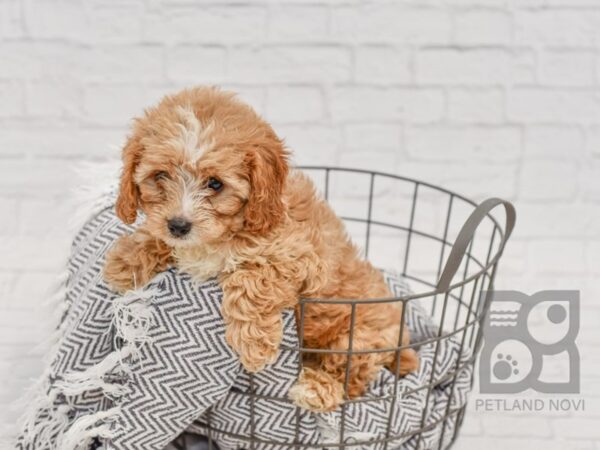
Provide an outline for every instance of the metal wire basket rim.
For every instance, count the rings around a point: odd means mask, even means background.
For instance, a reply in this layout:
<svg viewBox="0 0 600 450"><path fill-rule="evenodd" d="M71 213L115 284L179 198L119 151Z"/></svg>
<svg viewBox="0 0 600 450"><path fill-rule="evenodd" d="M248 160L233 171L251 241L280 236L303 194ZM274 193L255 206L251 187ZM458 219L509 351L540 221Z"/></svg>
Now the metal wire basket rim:
<svg viewBox="0 0 600 450"><path fill-rule="evenodd" d="M289 442L273 441L267 441L261 438L245 436L237 433L222 430L210 429L211 433L220 434L247 442L253 442L257 444L268 445L285 446L297 448L313 448L317 447L321 448L336 447L352 447L360 445L372 444L376 444L394 441L400 439L408 438L435 428L449 417L459 413L464 410L466 406L456 408L451 408L446 415L439 419L434 420L433 422L423 427L403 433L384 437L377 439L338 443L330 442L316 444L314 443ZM204 425L199 426L203 428L208 428Z"/></svg>
<svg viewBox="0 0 600 450"><path fill-rule="evenodd" d="M465 325L450 332L421 341L414 343L393 347L388 347L372 349L363 349L341 350L323 349L304 347L289 346L282 344L280 346L281 350L294 351L311 354L337 354L341 355L356 354L370 354L398 352L405 349L413 349L448 338L468 329L470 327L479 322L483 317L474 313L470 315L474 315L474 319L465 323Z"/></svg>
<svg viewBox="0 0 600 450"><path fill-rule="evenodd" d="M435 236L429 233L418 230L412 229L410 233L433 240L451 248L453 244L447 241L442 238ZM372 220L370 222L372 225L383 226L397 230L409 232L410 228L403 226L390 224L383 222ZM365 219L344 216L339 217L345 221L368 223ZM470 253L466 253L479 267L483 269L484 267L483 263L476 258ZM502 230L498 229L498 233L500 234L500 238L504 238L504 234Z"/></svg>
<svg viewBox="0 0 600 450"><path fill-rule="evenodd" d="M363 169L326 166L310 166L302 165L297 167L299 170L324 170L328 172L334 171L338 171L359 173L376 176L374 175L410 182L443 192L460 199L476 207L478 204L474 201L465 197L462 195L450 190L431 184L431 183L400 175L397 175L379 171L374 171Z"/></svg>
<svg viewBox="0 0 600 450"><path fill-rule="evenodd" d="M369 256L369 241L371 226L388 226L407 234L403 269L397 271L408 281L420 282L417 289L429 291L406 294L400 296L374 299L300 299L300 317L298 327L298 344L291 346L281 345L281 349L300 354L300 362L304 353L333 353L347 355L344 387L345 399L341 406L341 419L339 431L339 442L309 442L300 435L302 420L300 407L295 409L295 434L292 441L268 435L258 437L256 432L269 430L255 417L259 401L272 401L293 404L288 396L272 395L270 391L258 393L253 374L249 375L249 392L239 391L248 400L251 415L243 433L236 430L219 429L223 424L211 420L210 408L206 416L206 423L198 423L193 431L208 435L210 450L213 436L229 437L241 441L238 445L253 450L262 445L292 448L299 450L318 447L340 450L382 444L385 450L399 440L417 436L417 447L421 448L423 433L441 428L437 435L436 448L443 448L445 434L450 430L450 446L456 437L465 414L466 405L454 395L458 377L466 371L472 387L471 371L481 343L481 322L489 307L490 295L482 295L483 289L492 290L498 261L515 224L515 209L509 202L496 198L486 199L479 204L447 189L407 177L362 169L320 166L302 166L298 168L320 172L311 174L325 178L324 198L329 199L332 183L330 173L363 174L371 181L366 191L369 203L365 218L340 217L344 220L361 222L366 225L365 256ZM381 303L406 302L431 296L432 318L439 298L443 299L440 322L430 330L424 341L402 345L403 330L406 325L405 312L408 308L402 308L397 346L380 349L354 350L353 341L357 305ZM306 304L319 302L349 304L352 311L348 346L348 350L314 349L302 347ZM375 397L348 398L348 384L353 354L396 353L395 371L392 369L393 391L374 391ZM372 220L375 185L379 192L384 184L386 193L391 192L395 183L385 183L385 179L411 183L407 196L412 192L412 207L409 203L410 221L408 225L398 226L384 223L393 219L384 218L379 222ZM355 442L347 442L347 409L351 404L390 404L385 436L355 436ZM399 392L399 356L401 349L421 347L428 344L434 346L430 374L425 374L416 386L406 386ZM432 283L422 278L429 278L435 268L422 273L411 274L407 264L411 238L421 236L441 244L441 252L437 266L437 275ZM439 209L447 202L445 227L442 239L414 228L415 211L419 211L422 203L439 197L441 201ZM409 430L393 429L394 417L397 413L396 403L408 395L422 392L426 394L419 425L411 426ZM441 342L454 337L461 340L457 358L447 372L436 378L436 372L442 347ZM448 402L443 407L444 411L427 418L428 405L435 388L442 384ZM452 243L448 232L452 218L452 231L457 218L469 207L473 208L464 222L457 224L460 228ZM454 306L457 300L453 330L444 331L449 302ZM506 216L505 222L496 219L492 210L504 205ZM474 255L474 243L484 240L483 256ZM491 235L477 231L483 223L494 226ZM470 262L477 273L468 276ZM464 354L465 344L471 353ZM302 364L298 364L298 374L302 369ZM383 178L382 183L377 183L379 177ZM335 188L338 180L333 178Z"/></svg>
<svg viewBox="0 0 600 450"><path fill-rule="evenodd" d="M430 291L400 296L362 299L300 298L299 304L314 303L348 304L353 307L358 304L364 304L406 302L412 300L438 295L466 285L470 282L488 272L498 261L502 254L503 249L501 246L496 252L494 256L489 259L488 263L477 272L466 278L450 285L446 290L440 290L436 288ZM363 169L323 166L297 166L301 170L323 170L327 172L336 171L360 173L372 176L370 177L380 176L410 182L416 185L422 185L460 199L476 208L479 206L476 202L447 189L425 182L408 177L377 171L372 171ZM505 237L502 228L497 220L491 213L485 214L494 224L500 235L502 241ZM447 245L455 246L440 239L435 239ZM491 235L494 236L495 232Z"/></svg>
<svg viewBox="0 0 600 450"><path fill-rule="evenodd" d="M415 388L407 389L401 394L405 396L413 394L422 390L438 386L453 378L464 371L475 362L477 355L473 353L473 355L459 363L457 367L443 376L424 384L422 384ZM373 397L361 397L353 399L345 399L343 403L347 405L349 404L370 403L378 401L384 401L399 397L399 395L390 394L388 395ZM250 392L243 392L243 396L250 398L273 401L281 403L293 404L293 402L290 398L271 395L267 395Z"/></svg>
<svg viewBox="0 0 600 450"><path fill-rule="evenodd" d="M442 294L446 294L450 291L466 285L475 279L487 273L487 270L491 268L498 260L501 256L501 252L491 259L489 264L482 270L464 279L449 286L447 290L442 290L434 289L434 290L421 293L410 294L396 297L389 297L362 299L345 299L313 298L301 298L299 301L300 304L315 303L348 304L352 306L377 303L389 303L400 302L405 303L409 301ZM403 274L401 275L404 277L407 275Z"/></svg>

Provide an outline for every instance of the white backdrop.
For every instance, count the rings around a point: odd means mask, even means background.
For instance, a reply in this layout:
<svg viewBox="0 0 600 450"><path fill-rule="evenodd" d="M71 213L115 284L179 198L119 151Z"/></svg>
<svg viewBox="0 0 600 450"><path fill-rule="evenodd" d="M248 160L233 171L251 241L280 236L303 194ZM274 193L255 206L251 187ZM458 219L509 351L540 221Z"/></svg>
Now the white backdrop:
<svg viewBox="0 0 600 450"><path fill-rule="evenodd" d="M18 411L7 407L41 370L40 351L33 348L47 332L39 305L65 255L68 242L67 222L72 213L67 201L73 180L67 167L77 162L115 158L131 118L166 93L193 84L208 83L234 89L269 119L295 152L297 163L371 168L419 178L481 200L488 196L501 196L514 202L519 213L517 228L498 275L497 287L533 292L551 288L582 290L582 325L578 342L582 360L582 396L586 401L586 413L481 413L471 408L456 449L600 449L600 357L595 348L600 344L600 265L600 0L400 0L393 2L349 0L232 1L106 0L0 0L0 235L3 239L0 271L0 422L9 434Z"/></svg>

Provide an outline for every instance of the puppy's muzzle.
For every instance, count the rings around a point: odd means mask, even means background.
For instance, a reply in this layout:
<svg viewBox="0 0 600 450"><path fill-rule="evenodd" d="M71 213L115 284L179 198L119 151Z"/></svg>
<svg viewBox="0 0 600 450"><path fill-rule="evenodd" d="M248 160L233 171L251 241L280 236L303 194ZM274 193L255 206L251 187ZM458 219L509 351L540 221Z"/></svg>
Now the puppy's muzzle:
<svg viewBox="0 0 600 450"><path fill-rule="evenodd" d="M188 234L192 227L192 223L182 218L173 218L168 221L167 225L170 232L173 237L179 238L184 236Z"/></svg>

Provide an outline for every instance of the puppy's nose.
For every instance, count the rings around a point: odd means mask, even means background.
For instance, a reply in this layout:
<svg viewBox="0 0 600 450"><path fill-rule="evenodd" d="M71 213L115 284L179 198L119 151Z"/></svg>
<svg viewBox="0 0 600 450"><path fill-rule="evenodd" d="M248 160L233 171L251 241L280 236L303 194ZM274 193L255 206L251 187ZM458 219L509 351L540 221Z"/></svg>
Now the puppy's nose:
<svg viewBox="0 0 600 450"><path fill-rule="evenodd" d="M168 228L171 234L175 237L182 237L188 234L192 227L192 223L182 218L173 218L168 221Z"/></svg>

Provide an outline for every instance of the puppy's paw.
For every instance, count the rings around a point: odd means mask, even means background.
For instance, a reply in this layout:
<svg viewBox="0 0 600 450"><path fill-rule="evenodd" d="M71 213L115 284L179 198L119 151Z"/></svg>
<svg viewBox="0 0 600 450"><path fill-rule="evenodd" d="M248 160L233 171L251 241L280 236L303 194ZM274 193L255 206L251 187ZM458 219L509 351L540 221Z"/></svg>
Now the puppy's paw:
<svg viewBox="0 0 600 450"><path fill-rule="evenodd" d="M344 390L342 384L326 372L305 367L302 371L297 382L289 391L288 395L295 405L307 410L315 412L328 412L333 411L339 407L344 401Z"/></svg>
<svg viewBox="0 0 600 450"><path fill-rule="evenodd" d="M240 361L245 369L249 372L255 373L260 371L277 359L278 353L278 348L269 347L261 345L259 342L249 343L247 348L239 355Z"/></svg>
<svg viewBox="0 0 600 450"><path fill-rule="evenodd" d="M412 372L415 372L419 367L419 355L414 349L410 348L406 348L400 351L400 363L398 369L398 375L402 377ZM396 369L396 358L389 367L389 368L393 373Z"/></svg>
<svg viewBox="0 0 600 450"><path fill-rule="evenodd" d="M263 369L266 365L273 363L277 358L282 335L282 330L281 319L280 318L272 323L267 324L259 322L234 320L227 325L226 334L226 339L228 343L239 356L240 361L246 370L253 373L258 372Z"/></svg>
<svg viewBox="0 0 600 450"><path fill-rule="evenodd" d="M105 280L111 289L121 294L135 288L137 279L137 273L138 269L134 263L131 253L128 252L129 245L125 241L129 237L121 237L109 251L106 256L103 274Z"/></svg>
<svg viewBox="0 0 600 450"><path fill-rule="evenodd" d="M104 278L110 288L119 293L123 293L129 290L142 287L148 283L156 273L166 269L170 260L170 248L158 240L140 232L119 238L107 254L103 272Z"/></svg>

